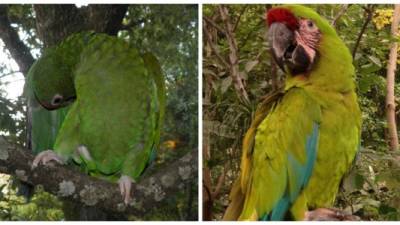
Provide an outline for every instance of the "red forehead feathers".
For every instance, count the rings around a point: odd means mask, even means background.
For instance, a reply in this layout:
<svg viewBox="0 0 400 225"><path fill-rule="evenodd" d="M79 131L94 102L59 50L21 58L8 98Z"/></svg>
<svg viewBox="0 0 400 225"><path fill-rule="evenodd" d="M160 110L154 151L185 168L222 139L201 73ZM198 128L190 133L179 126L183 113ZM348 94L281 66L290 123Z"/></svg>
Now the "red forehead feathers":
<svg viewBox="0 0 400 225"><path fill-rule="evenodd" d="M286 24L287 27L292 30L295 30L299 27L298 22L296 18L288 9L282 8L274 8L269 10L268 10L266 18L267 18L267 22L268 26L275 22L280 22Z"/></svg>

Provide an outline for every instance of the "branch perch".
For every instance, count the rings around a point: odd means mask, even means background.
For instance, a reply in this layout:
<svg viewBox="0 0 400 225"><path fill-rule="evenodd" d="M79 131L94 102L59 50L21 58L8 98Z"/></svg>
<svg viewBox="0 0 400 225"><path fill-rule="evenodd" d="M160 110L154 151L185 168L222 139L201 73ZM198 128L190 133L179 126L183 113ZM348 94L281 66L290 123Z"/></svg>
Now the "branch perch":
<svg viewBox="0 0 400 225"><path fill-rule="evenodd" d="M132 186L131 196L133 196L133 201L127 207L124 203L117 184L112 183L83 174L66 165L53 164L55 165L40 166L31 171L31 166L34 156L27 151L8 143L3 137L0 137L0 172L16 176L19 179L31 185L41 185L46 191L55 195L63 199L68 199L89 206L95 206L109 212L124 213L141 217L155 207L159 207L165 205L169 195L175 197L176 193L184 189L184 185L192 180L197 178L197 151L193 150L164 169L148 177L144 178Z"/></svg>

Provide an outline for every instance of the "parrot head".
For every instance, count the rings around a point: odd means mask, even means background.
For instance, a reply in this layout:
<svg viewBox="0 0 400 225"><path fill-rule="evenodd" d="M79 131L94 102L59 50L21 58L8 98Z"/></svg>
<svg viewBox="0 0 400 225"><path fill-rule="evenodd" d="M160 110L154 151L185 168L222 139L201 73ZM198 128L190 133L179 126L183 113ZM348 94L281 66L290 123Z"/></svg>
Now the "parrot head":
<svg viewBox="0 0 400 225"><path fill-rule="evenodd" d="M72 75L72 71L71 67L65 64L60 54L54 49L48 49L32 66L29 71L28 76L29 84L37 101L45 108L49 110L57 109L66 106L76 99L76 95Z"/></svg>
<svg viewBox="0 0 400 225"><path fill-rule="evenodd" d="M300 6L281 6L270 9L267 13L266 17L268 28L268 38L271 48L272 55L279 67L284 71L294 76L300 74L307 73L317 61L319 56L318 48L322 38L323 33L319 25L322 25L321 18L315 12L308 8Z"/></svg>

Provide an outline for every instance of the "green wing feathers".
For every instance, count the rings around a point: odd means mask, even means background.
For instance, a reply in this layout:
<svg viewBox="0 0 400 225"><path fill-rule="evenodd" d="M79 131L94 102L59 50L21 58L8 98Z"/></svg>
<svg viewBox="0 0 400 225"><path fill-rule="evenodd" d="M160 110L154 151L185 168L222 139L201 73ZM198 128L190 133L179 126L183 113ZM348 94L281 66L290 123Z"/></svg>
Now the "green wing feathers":
<svg viewBox="0 0 400 225"><path fill-rule="evenodd" d="M34 138L45 137L36 148L41 150L43 146L50 149L54 143L54 151L71 159L92 175L114 180L122 174L137 179L149 162L151 154L158 147L160 136L160 131L165 111L165 87L164 78L158 61L152 54L147 53L143 56L127 42L105 34L96 34L89 32L76 34L69 37L58 46L47 53L44 60L39 60L31 75L38 85L52 86L53 88L36 88L33 97L44 97L39 100L48 105L55 94L76 95L76 100L68 107L49 112L42 108L40 113L33 114L34 125L33 132ZM65 92L63 81L66 75L70 77L72 88ZM78 146L85 146L90 156L81 156L77 150ZM60 62L65 62L62 72L56 65ZM46 92L38 95L37 91ZM51 64L47 62L58 62Z"/></svg>
<svg viewBox="0 0 400 225"><path fill-rule="evenodd" d="M160 139L160 133L164 119L166 103L165 77L163 75L162 70L159 63L157 59L153 54L149 53L145 53L143 56L144 62L147 69L150 73L154 80L156 87L157 96L158 102L158 117L157 126L155 127L156 131L155 144L156 148L158 148Z"/></svg>
<svg viewBox="0 0 400 225"><path fill-rule="evenodd" d="M318 138L318 133L315 132L321 119L321 110L318 104L301 89L295 88L287 92L281 100L270 113L265 118L258 127L255 137L253 153L249 157L252 167L249 173L247 182L245 185L245 199L244 206L239 219L244 220L253 220L264 219L279 214L279 217L283 216L298 196L301 188L305 185L308 178L306 173L311 171L306 170L308 164L314 164L313 159L307 148L310 144L308 140L311 136L314 140ZM283 212L279 212L281 205L280 200L287 198L287 205ZM300 171L303 174L295 174Z"/></svg>

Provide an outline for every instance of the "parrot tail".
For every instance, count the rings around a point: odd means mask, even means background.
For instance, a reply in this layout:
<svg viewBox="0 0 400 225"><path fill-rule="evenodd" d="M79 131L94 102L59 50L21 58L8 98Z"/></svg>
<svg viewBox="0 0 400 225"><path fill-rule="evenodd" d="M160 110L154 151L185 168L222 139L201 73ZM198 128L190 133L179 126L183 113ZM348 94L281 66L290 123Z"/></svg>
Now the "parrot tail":
<svg viewBox="0 0 400 225"><path fill-rule="evenodd" d="M224 215L223 218L224 221L233 221L238 220L239 217L243 209L244 204L245 196L242 192L241 187L240 176L234 183L231 190L230 197L231 202L226 210Z"/></svg>

